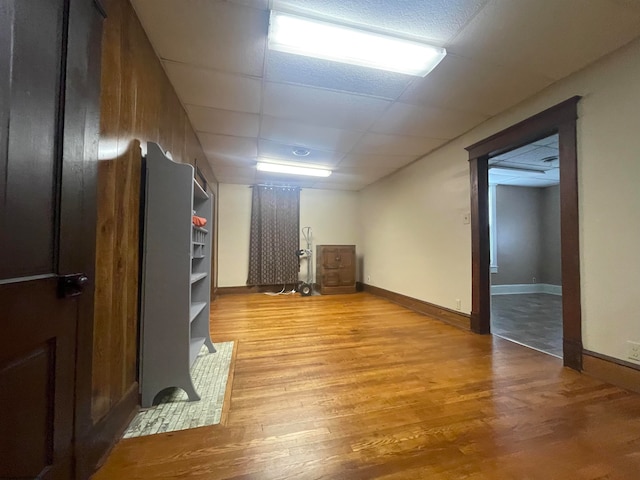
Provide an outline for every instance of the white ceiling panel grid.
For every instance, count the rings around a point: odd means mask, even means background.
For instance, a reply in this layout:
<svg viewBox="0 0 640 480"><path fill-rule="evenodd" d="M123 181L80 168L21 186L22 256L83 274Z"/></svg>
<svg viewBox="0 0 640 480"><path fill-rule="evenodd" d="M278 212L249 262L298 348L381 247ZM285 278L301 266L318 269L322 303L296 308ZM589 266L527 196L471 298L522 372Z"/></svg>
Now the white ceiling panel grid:
<svg viewBox="0 0 640 480"><path fill-rule="evenodd" d="M244 137L257 137L259 133L260 117L258 114L247 113L231 111L193 105L185 105L188 114L194 129L199 132L203 132Z"/></svg>
<svg viewBox="0 0 640 480"><path fill-rule="evenodd" d="M640 36L640 0L195 0L131 0L143 26L189 116L218 181L226 183L250 183L254 181L279 181L320 188L357 190L427 154L493 116L507 110L561 78L580 69ZM269 8L282 9L414 39L421 39L447 48L449 55L427 77L415 77L267 50ZM503 166L530 167L548 170L546 178L529 178L526 182L551 183L557 164L541 162L558 148L557 138L549 137L490 160ZM259 158L324 166L338 170L325 180L256 174L255 164ZM308 157L296 157L292 152L297 146L309 149ZM504 179L518 185L518 177Z"/></svg>
<svg viewBox="0 0 640 480"><path fill-rule="evenodd" d="M328 151L317 149L309 149L309 155L302 157L298 157L293 154L294 146L262 139L258 139L258 157L270 160L279 160L290 163L297 163L327 167L331 168L336 165L342 160L344 153L333 151Z"/></svg>
<svg viewBox="0 0 640 480"><path fill-rule="evenodd" d="M304 122L313 125L360 131L366 131L376 119L391 103L385 100L363 96L315 88L266 82L264 96L263 114L276 117Z"/></svg>
<svg viewBox="0 0 640 480"><path fill-rule="evenodd" d="M268 12L222 1L198 0L134 0L134 5L143 24L159 56L164 59L217 70L256 76L262 76L266 44L266 36L268 29Z"/></svg>
<svg viewBox="0 0 640 480"><path fill-rule="evenodd" d="M362 136L362 132L315 126L299 122L268 116L263 116L263 120L261 126L260 137L264 139L281 143L285 143L291 139L293 135L297 140L296 144L302 146L328 151L347 152L351 150L355 144Z"/></svg>
<svg viewBox="0 0 640 480"><path fill-rule="evenodd" d="M451 139L460 135L474 126L489 118L485 115L469 112L451 110L432 107L425 107L396 102L372 125L371 131L378 133L415 136L438 139Z"/></svg>
<svg viewBox="0 0 640 480"><path fill-rule="evenodd" d="M210 107L247 113L259 113L261 102L261 83L258 79L227 73L219 72L177 63L164 61L164 65L168 76L183 104Z"/></svg>

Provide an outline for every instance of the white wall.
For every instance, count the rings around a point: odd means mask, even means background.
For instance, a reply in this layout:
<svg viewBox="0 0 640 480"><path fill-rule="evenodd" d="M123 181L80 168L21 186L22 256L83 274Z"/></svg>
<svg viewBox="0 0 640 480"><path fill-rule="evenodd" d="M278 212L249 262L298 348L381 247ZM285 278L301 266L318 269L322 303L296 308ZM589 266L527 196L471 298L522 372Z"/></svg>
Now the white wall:
<svg viewBox="0 0 640 480"><path fill-rule="evenodd" d="M300 203L300 228L307 226L312 227L312 239L314 255L312 272L315 276L315 254L317 250L316 245L333 244L356 245L356 253L360 259L360 234L359 197L358 192L311 189L302 189ZM300 280L306 280L307 274L306 260L304 258L301 263ZM301 248L306 248L306 243L301 234Z"/></svg>
<svg viewBox="0 0 640 480"><path fill-rule="evenodd" d="M248 262L251 204L251 188L245 185L219 184L218 239L218 287L239 286L246 285L248 273Z"/></svg>
<svg viewBox="0 0 640 480"><path fill-rule="evenodd" d="M511 125L575 95L584 96L579 104L578 139L581 271L583 337L584 348L622 359L626 359L626 340L640 341L640 250L636 246L640 237L640 58L640 41L636 41L588 68L554 85L513 109L490 120L396 174L363 190L361 202L363 231L364 279L371 275L371 284L450 308L455 308L455 299L462 299L462 311L470 313L471 265L470 225L463 224L462 215L469 211L470 197L466 147Z"/></svg>
<svg viewBox="0 0 640 480"><path fill-rule="evenodd" d="M244 286L247 281L251 206L251 189L246 185L219 184L219 252L218 287ZM300 197L300 227L308 226L312 227L314 250L316 244L355 244L357 253L360 248L359 195L355 192L307 189L302 189ZM306 259L301 262L301 279L306 279ZM301 249L307 246L301 234Z"/></svg>

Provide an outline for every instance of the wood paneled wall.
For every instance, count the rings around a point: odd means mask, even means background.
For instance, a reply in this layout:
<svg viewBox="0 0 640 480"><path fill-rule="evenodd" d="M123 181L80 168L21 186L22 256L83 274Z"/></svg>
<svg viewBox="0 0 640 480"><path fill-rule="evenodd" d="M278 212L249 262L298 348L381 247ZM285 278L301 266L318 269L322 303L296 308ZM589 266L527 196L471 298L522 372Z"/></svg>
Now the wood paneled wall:
<svg viewBox="0 0 640 480"><path fill-rule="evenodd" d="M108 16L104 24L101 90L101 128L99 174L95 309L94 330L93 383L92 416L95 423L110 412L136 385L136 357L137 353L138 307L140 179L141 163L140 144L149 141L157 142L173 155L174 160L198 165L211 184L213 191L217 191L217 185L197 138L183 109L128 0L105 0L105 4Z"/></svg>

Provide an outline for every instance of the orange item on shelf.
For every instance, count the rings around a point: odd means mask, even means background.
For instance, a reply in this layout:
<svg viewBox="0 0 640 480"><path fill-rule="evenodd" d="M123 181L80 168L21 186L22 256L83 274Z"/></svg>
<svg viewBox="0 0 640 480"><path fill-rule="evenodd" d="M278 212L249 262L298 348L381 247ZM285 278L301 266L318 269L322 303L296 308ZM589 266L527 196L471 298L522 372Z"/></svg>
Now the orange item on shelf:
<svg viewBox="0 0 640 480"><path fill-rule="evenodd" d="M195 226L199 227L203 227L205 226L207 222L206 218L201 217L194 215L193 216L192 221Z"/></svg>

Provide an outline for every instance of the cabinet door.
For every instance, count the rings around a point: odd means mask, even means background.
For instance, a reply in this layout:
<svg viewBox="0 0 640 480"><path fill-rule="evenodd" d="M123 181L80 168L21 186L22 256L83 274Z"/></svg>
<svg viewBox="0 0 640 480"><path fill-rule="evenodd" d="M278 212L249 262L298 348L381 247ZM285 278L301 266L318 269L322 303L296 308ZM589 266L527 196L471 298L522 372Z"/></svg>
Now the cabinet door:
<svg viewBox="0 0 640 480"><path fill-rule="evenodd" d="M341 262L340 249L335 247L323 247L320 254L323 269L326 270L339 269L341 266Z"/></svg>
<svg viewBox="0 0 640 480"><path fill-rule="evenodd" d="M355 284L355 252L353 247L344 247L337 249L340 266L340 285L347 286Z"/></svg>

